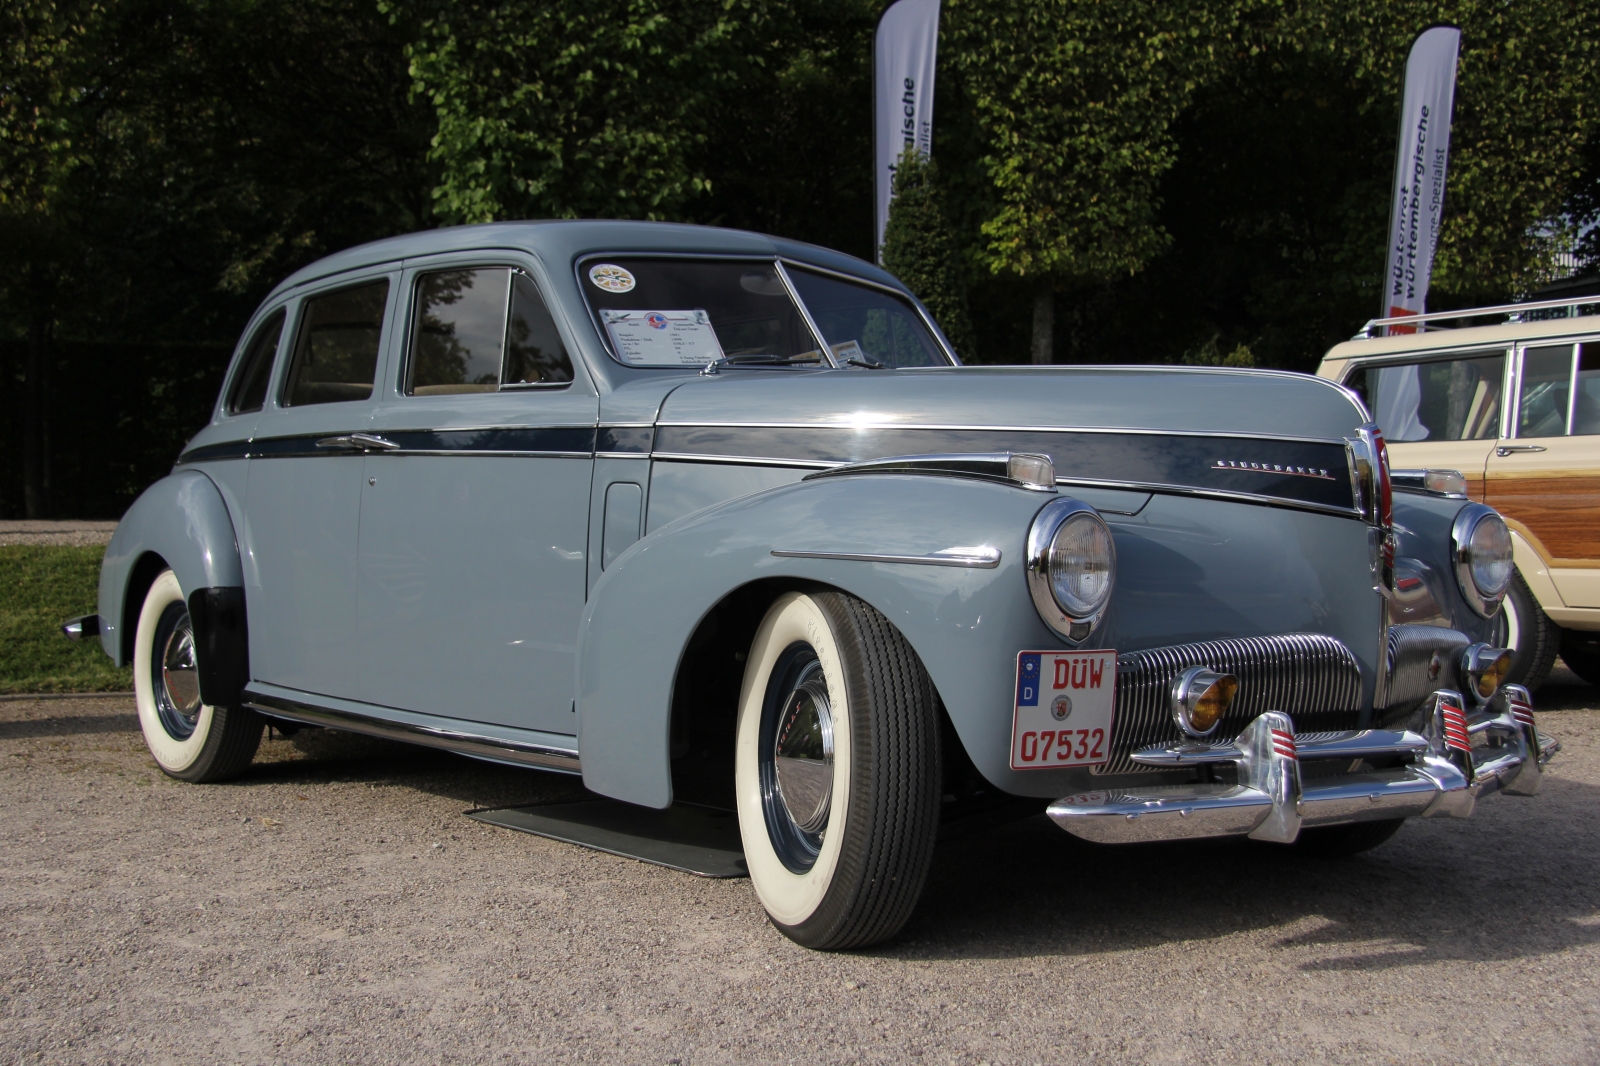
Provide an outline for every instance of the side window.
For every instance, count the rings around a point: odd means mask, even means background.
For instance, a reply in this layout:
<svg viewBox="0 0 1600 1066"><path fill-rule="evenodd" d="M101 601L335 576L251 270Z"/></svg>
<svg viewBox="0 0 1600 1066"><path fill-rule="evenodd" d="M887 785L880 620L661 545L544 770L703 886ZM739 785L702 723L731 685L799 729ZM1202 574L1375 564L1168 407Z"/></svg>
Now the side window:
<svg viewBox="0 0 1600 1066"><path fill-rule="evenodd" d="M1505 357L1501 351L1433 361L1368 368L1363 393L1387 441L1400 442L1493 439L1499 436Z"/></svg>
<svg viewBox="0 0 1600 1066"><path fill-rule="evenodd" d="M1525 349L1523 356L1517 417L1517 436L1525 439L1567 435L1574 350L1574 344Z"/></svg>
<svg viewBox="0 0 1600 1066"><path fill-rule="evenodd" d="M292 406L363 400L371 397L389 285L387 278L312 297L304 301L295 349L284 394L284 405Z"/></svg>
<svg viewBox="0 0 1600 1066"><path fill-rule="evenodd" d="M281 308L261 324L247 346L225 407L226 412L231 415L259 411L264 404L274 357L277 351L287 314Z"/></svg>
<svg viewBox="0 0 1600 1066"><path fill-rule="evenodd" d="M1577 387L1573 409L1572 433L1587 435L1600 434L1600 342L1588 342L1578 345Z"/></svg>
<svg viewBox="0 0 1600 1066"><path fill-rule="evenodd" d="M509 271L506 267L439 271L418 277L406 394L428 395L495 391L499 386L506 327Z"/></svg>
<svg viewBox="0 0 1600 1066"><path fill-rule="evenodd" d="M519 271L513 276L511 313L507 332L505 362L502 382L505 387L569 384L574 378L572 363L546 304L531 279Z"/></svg>

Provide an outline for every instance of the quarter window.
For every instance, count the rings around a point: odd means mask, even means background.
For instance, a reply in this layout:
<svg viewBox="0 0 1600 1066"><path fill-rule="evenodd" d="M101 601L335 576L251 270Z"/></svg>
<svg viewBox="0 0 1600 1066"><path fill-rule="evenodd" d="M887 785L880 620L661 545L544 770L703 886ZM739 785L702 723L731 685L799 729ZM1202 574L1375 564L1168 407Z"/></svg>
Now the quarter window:
<svg viewBox="0 0 1600 1066"><path fill-rule="evenodd" d="M364 400L371 396L379 350L389 282L385 279L309 298L304 302L298 338L285 392L285 404L291 406Z"/></svg>
<svg viewBox="0 0 1600 1066"><path fill-rule="evenodd" d="M564 385L574 381L572 363L548 308L532 280L520 272L515 272L512 284L511 314L507 329L505 363L502 381L504 387L547 385Z"/></svg>
<svg viewBox="0 0 1600 1066"><path fill-rule="evenodd" d="M258 411L264 406L271 370L286 319L286 312L280 309L259 327L246 348L225 409L232 415Z"/></svg>
<svg viewBox="0 0 1600 1066"><path fill-rule="evenodd" d="M1448 359L1371 368L1367 369L1364 393L1387 440L1395 442L1495 439L1500 433L1505 357L1502 352L1472 354Z"/></svg>

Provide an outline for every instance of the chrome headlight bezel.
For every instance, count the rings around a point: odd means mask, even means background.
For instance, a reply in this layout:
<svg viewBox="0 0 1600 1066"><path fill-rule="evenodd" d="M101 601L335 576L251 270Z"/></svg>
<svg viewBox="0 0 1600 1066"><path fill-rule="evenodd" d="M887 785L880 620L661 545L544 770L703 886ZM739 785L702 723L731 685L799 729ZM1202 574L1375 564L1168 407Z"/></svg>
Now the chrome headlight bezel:
<svg viewBox="0 0 1600 1066"><path fill-rule="evenodd" d="M1078 499L1062 498L1047 503L1034 518L1027 540L1026 573L1030 594L1040 618L1059 636L1073 643L1080 643L1088 637L1103 617L1114 590L1116 565L1114 540L1103 519L1092 506ZM1101 527L1107 548L1108 580L1099 601L1085 611L1070 610L1059 602L1055 595L1050 567L1051 548L1058 533L1070 521L1092 521Z"/></svg>
<svg viewBox="0 0 1600 1066"><path fill-rule="evenodd" d="M1458 586L1463 596L1476 613L1486 618L1493 617L1500 607L1515 571L1514 554L1508 551L1506 579L1499 589L1486 589L1480 586L1475 573L1474 538L1481 524L1486 521L1498 522L1505 531L1506 543L1512 545L1509 529L1497 511L1483 504L1473 503L1462 508L1455 518L1451 533L1451 562Z"/></svg>

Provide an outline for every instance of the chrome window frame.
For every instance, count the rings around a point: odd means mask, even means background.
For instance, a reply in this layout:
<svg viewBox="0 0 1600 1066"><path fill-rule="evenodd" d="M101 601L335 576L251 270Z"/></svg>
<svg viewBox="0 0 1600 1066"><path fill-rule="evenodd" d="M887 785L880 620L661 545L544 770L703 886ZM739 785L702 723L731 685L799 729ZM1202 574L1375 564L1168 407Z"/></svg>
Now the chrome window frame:
<svg viewBox="0 0 1600 1066"><path fill-rule="evenodd" d="M1564 433L1558 437L1571 437L1575 416L1580 356L1580 345L1587 343L1600 343L1600 333L1567 337L1532 340L1517 343L1514 354L1514 391L1512 395L1516 410L1506 409L1509 420L1503 439L1524 439L1533 440L1558 438L1520 438L1520 412L1524 358L1528 349L1554 348L1564 346L1569 347L1569 392Z"/></svg>

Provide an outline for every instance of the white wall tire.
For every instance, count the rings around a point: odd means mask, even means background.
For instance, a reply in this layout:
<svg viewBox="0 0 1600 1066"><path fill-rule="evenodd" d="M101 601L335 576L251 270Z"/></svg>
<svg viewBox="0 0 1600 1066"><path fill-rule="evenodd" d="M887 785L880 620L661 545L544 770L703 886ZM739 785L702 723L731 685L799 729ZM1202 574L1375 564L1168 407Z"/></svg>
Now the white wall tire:
<svg viewBox="0 0 1600 1066"><path fill-rule="evenodd" d="M1560 630L1544 612L1519 572L1514 572L1501 605L1501 616L1495 627L1501 646L1513 649L1513 661L1504 682L1523 685L1532 690L1536 689L1547 679L1558 653L1560 641Z"/></svg>
<svg viewBox="0 0 1600 1066"><path fill-rule="evenodd" d="M864 602L838 592L788 593L773 604L759 628L749 654L740 697L735 752L735 785L741 833L752 882L774 926L798 943L821 950L859 947L893 937L909 918L922 891L938 826L940 787L939 717L936 691L914 652L888 620ZM814 715L831 723L831 775L824 788L796 772L821 763L802 761L778 739L778 728L806 698L800 688L816 694ZM781 780L798 781L802 787L786 792ZM825 705L817 683L825 679Z"/></svg>
<svg viewBox="0 0 1600 1066"><path fill-rule="evenodd" d="M136 630L133 663L134 687L141 730L147 746L160 769L171 777L193 782L219 781L237 776L254 757L264 724L259 716L244 708L218 708L200 702L193 669L195 648L183 640L188 622L187 601L174 573L166 569L153 582L142 605Z"/></svg>

